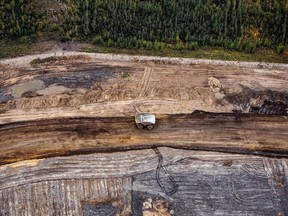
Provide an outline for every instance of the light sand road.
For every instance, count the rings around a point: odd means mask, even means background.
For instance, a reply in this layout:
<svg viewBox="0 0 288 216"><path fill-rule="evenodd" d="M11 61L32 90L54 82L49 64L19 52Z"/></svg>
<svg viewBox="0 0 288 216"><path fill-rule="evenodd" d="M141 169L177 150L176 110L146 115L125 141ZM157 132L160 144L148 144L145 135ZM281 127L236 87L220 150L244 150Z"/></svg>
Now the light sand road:
<svg viewBox="0 0 288 216"><path fill-rule="evenodd" d="M91 53L75 51L71 51L53 50L54 51L49 51L45 53L24 56L22 57L7 59L0 60L0 64L8 64L8 65L20 67L29 65L32 60L39 58L41 59L55 56L59 57L64 56L77 56L82 55L87 56L93 59L99 60L110 61L152 61L168 63L185 64L203 64L216 65L233 66L237 66L251 68L277 69L284 70L288 70L288 64L257 62L226 61L220 60L201 59L170 57L148 56L141 56L137 55L133 56L131 55L111 54L95 53Z"/></svg>

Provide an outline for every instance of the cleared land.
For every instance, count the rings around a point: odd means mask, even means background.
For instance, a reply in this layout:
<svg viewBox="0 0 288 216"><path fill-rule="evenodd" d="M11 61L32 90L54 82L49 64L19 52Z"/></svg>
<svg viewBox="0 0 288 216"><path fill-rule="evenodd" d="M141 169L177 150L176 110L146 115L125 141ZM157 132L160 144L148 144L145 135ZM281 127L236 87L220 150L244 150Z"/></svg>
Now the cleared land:
<svg viewBox="0 0 288 216"><path fill-rule="evenodd" d="M151 212L158 216L183 215L230 215L284 215L288 213L286 196L288 179L287 168L288 146L287 142L288 126L287 106L288 102L288 74L286 65L249 64L240 66L218 62L208 64L196 64L184 59L172 60L145 60L137 58L132 61L126 59L108 60L81 55L34 60L32 65L26 64L22 65L24 59L2 61L0 68L0 171L0 193L1 213L5 215L54 214L66 214L105 215L112 214L127 215L131 214L149 216ZM153 131L139 130L135 127L133 115L137 112L151 112L156 114L157 124Z"/></svg>

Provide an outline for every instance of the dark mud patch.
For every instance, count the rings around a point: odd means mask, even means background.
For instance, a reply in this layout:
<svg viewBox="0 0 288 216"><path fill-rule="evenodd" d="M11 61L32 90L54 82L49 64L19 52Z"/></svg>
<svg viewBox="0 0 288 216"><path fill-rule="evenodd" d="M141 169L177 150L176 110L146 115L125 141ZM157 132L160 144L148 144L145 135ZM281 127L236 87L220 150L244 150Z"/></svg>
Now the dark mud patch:
<svg viewBox="0 0 288 216"><path fill-rule="evenodd" d="M253 113L266 114L275 114L284 115L288 114L288 108L287 104L281 101L273 101L265 100L261 106L251 106L249 110L249 112Z"/></svg>
<svg viewBox="0 0 288 216"><path fill-rule="evenodd" d="M65 87L73 89L78 88L89 88L95 84L95 83L99 83L104 82L111 78L115 77L115 73L113 70L107 69L103 69L101 70L92 71L78 72L74 72L69 74L69 75L58 77L43 77L41 78L44 82L46 86L48 86L54 84L61 85Z"/></svg>
<svg viewBox="0 0 288 216"><path fill-rule="evenodd" d="M56 74L52 76L50 75L52 74L39 77L39 79L43 80L46 86L49 86L53 84L60 85L71 89L80 88L88 88L92 87L95 83L100 83L105 82L109 79L113 78L118 74L130 74L131 70L131 68L127 67L109 67L103 66L105 67L94 67L86 68L83 70L79 69L73 70L65 75L59 76L59 74L55 73Z"/></svg>
<svg viewBox="0 0 288 216"><path fill-rule="evenodd" d="M0 103L5 103L13 99L13 96L9 93L8 93L6 89L1 89L0 87Z"/></svg>
<svg viewBox="0 0 288 216"><path fill-rule="evenodd" d="M237 105L245 104L250 103L251 99L253 99L258 100L261 104L265 101L263 100L276 101L281 101L287 103L288 101L288 91L280 91L266 90L260 91L254 90L244 86L242 86L242 92L240 93L227 94L225 97L226 100L231 103Z"/></svg>
<svg viewBox="0 0 288 216"><path fill-rule="evenodd" d="M242 86L242 92L238 93L228 94L224 97L227 101L233 104L237 107L243 112L248 112L264 114L287 114L288 102L288 91L286 90L281 91L267 90L257 91L244 86Z"/></svg>

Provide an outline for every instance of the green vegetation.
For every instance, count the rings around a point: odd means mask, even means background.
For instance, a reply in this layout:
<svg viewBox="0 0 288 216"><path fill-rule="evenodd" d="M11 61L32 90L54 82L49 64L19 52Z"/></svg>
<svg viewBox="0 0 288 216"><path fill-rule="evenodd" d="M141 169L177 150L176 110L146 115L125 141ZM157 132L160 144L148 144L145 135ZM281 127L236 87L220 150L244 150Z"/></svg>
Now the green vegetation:
<svg viewBox="0 0 288 216"><path fill-rule="evenodd" d="M1 40L0 41L0 58L13 57L21 56L30 54L34 51L35 47L36 46L33 46L32 42L23 41L19 40L13 41L7 39L3 39Z"/></svg>
<svg viewBox="0 0 288 216"><path fill-rule="evenodd" d="M122 70L121 74L121 78L126 78L130 76L128 72L123 72Z"/></svg>
<svg viewBox="0 0 288 216"><path fill-rule="evenodd" d="M58 39L63 42L69 41L75 38L79 40L91 41L94 45L115 48L126 49L149 50L162 53L166 50L178 50L174 52L195 53L198 48L205 46L226 48L226 50L257 54L258 49L270 48L281 54L287 50L288 40L288 0L117 0L113 1L101 0L53 0L49 1L39 0L1 0L0 5L0 39L20 37L34 35L40 32L53 32L58 35Z"/></svg>
<svg viewBox="0 0 288 216"><path fill-rule="evenodd" d="M231 50L243 51L249 53L254 53L259 46L270 47L288 43L287 28L288 0L178 0L146 0L142 1L136 0L120 0L114 1L96 0L70 0L70 7L67 11L68 17L65 18L64 26L65 32L70 38L77 37L91 39L95 45L132 49L133 48L151 50L160 50L168 46L172 46L179 50L185 49L189 48L193 50L200 46L206 45L211 46L219 46ZM71 17L75 18L71 23Z"/></svg>
<svg viewBox="0 0 288 216"><path fill-rule="evenodd" d="M0 58L17 57L32 54L38 53L49 50L53 46L49 42L47 43L45 42L53 40L54 36L51 34L43 36L41 33L38 33L37 36L34 34L30 35L26 35L15 38L8 38L0 39ZM55 41L53 44L56 43Z"/></svg>
<svg viewBox="0 0 288 216"><path fill-rule="evenodd" d="M281 44L277 46L276 51L278 54L282 54L285 50L285 46Z"/></svg>

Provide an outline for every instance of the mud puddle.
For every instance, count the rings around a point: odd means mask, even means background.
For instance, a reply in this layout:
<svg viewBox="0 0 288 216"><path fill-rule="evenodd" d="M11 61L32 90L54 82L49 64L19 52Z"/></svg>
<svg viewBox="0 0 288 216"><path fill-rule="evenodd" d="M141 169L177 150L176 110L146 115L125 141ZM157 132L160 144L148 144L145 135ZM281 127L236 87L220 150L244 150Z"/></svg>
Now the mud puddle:
<svg viewBox="0 0 288 216"><path fill-rule="evenodd" d="M39 79L34 79L36 80L31 80L10 86L9 88L5 89L4 88L0 89L0 102L4 103L14 99L18 99L22 97L22 96L26 94L28 95L37 91L45 88L45 85L43 81Z"/></svg>
<svg viewBox="0 0 288 216"><path fill-rule="evenodd" d="M15 86L10 87L9 91L13 97L17 99L21 97L25 92L32 92L46 88L45 87L44 82L41 80L31 80L29 81L14 85Z"/></svg>

